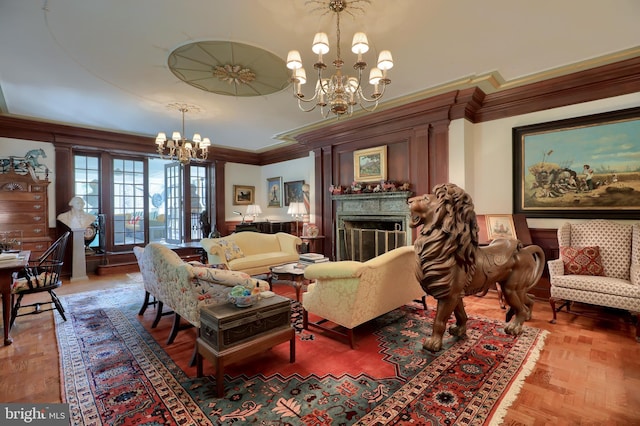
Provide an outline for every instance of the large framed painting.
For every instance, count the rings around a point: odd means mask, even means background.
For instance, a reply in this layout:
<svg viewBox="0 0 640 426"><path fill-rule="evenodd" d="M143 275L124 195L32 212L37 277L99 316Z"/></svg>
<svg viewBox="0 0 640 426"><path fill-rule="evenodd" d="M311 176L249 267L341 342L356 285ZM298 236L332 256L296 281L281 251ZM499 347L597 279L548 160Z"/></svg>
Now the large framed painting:
<svg viewBox="0 0 640 426"><path fill-rule="evenodd" d="M282 207L282 194L283 192L282 177L275 177L269 178L267 180L268 207Z"/></svg>
<svg viewBox="0 0 640 426"><path fill-rule="evenodd" d="M531 217L618 218L623 219L637 218L640 213L640 107L624 110L513 128L513 167L514 213L521 213Z"/></svg>
<svg viewBox="0 0 640 426"><path fill-rule="evenodd" d="M304 180L300 180L296 181L284 182L284 200L285 206L289 206L290 202L303 202L303 192L302 188L304 184Z"/></svg>
<svg viewBox="0 0 640 426"><path fill-rule="evenodd" d="M387 180L387 161L386 157L387 151L387 145L372 148L354 151L354 180L357 182L375 182Z"/></svg>
<svg viewBox="0 0 640 426"><path fill-rule="evenodd" d="M246 205L255 204L255 186L233 185L233 205Z"/></svg>

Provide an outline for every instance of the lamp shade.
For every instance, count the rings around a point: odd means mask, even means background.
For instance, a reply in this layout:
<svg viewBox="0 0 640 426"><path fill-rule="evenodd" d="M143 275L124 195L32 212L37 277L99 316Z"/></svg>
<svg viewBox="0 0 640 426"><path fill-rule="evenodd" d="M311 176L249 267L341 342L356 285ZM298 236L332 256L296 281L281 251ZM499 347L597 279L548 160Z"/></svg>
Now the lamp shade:
<svg viewBox="0 0 640 426"><path fill-rule="evenodd" d="M366 53L369 49L368 40L366 34L362 32L358 32L354 34L352 45L352 52L355 54L362 54Z"/></svg>
<svg viewBox="0 0 640 426"><path fill-rule="evenodd" d="M389 50L384 50L380 52L378 59L378 65L377 63L378 68L384 71L392 68L394 64L393 65L393 61L391 53Z"/></svg>
<svg viewBox="0 0 640 426"><path fill-rule="evenodd" d="M306 208L304 204L304 202L291 202L288 209L287 214L289 214L293 216L294 217L300 217L306 214L307 214Z"/></svg>
<svg viewBox="0 0 640 426"><path fill-rule="evenodd" d="M288 52L286 67L290 69L297 69L302 67L302 63L301 58L299 51L295 50L292 50Z"/></svg>
<svg viewBox="0 0 640 426"><path fill-rule="evenodd" d="M256 204L250 204L252 205L248 205L247 208L246 215L248 216L252 216L256 217L262 213L260 206Z"/></svg>
<svg viewBox="0 0 640 426"><path fill-rule="evenodd" d="M325 54L329 52L329 43L327 34L323 32L320 32L315 35L312 46L312 51L317 54Z"/></svg>

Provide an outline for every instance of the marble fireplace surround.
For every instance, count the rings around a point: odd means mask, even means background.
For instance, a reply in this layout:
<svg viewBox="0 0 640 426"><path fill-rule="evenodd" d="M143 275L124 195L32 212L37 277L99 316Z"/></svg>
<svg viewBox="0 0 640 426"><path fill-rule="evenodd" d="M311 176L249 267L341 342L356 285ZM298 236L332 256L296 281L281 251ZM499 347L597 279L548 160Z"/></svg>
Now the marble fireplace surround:
<svg viewBox="0 0 640 426"><path fill-rule="evenodd" d="M381 192L379 193L345 194L331 196L335 210L336 260L353 260L364 261L399 246L412 244L412 232L409 227L410 219L410 213L407 201L412 192ZM362 236L363 240L356 241L356 258L351 257L354 249L351 245L351 235ZM358 245L365 248L362 253L357 249ZM357 231L362 228L363 232Z"/></svg>

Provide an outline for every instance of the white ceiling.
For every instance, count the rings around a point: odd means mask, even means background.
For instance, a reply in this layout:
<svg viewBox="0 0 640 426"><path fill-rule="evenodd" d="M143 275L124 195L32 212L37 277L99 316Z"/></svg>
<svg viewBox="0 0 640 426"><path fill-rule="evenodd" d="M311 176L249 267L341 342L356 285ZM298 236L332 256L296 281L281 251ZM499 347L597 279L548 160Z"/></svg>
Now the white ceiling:
<svg viewBox="0 0 640 426"><path fill-rule="evenodd" d="M196 40L231 40L260 47L285 59L289 49L300 50L309 78L315 58L309 49L315 32L327 31L333 49L326 57L328 63L335 58L335 26L331 15L313 11L321 1L281 0L0 0L0 88L8 114L81 126L150 136L150 144L158 131L181 130L180 114L165 105L178 102L197 105L203 111L185 116L187 135L197 131L220 146L260 152L283 144L275 136L322 121L319 112L307 113L300 112L289 89L268 96L245 98L224 96L202 91L179 80L168 70L167 57L174 48ZM497 73L506 83L524 82L601 64L604 57L608 61L640 54L640 0L481 0L372 0L359 2L366 11L342 18L342 56L349 70L355 57L350 51L351 36L358 30L366 31L372 48L365 59L372 65L379 50L391 50L396 65L390 72L391 82L385 99L414 98L451 82Z"/></svg>

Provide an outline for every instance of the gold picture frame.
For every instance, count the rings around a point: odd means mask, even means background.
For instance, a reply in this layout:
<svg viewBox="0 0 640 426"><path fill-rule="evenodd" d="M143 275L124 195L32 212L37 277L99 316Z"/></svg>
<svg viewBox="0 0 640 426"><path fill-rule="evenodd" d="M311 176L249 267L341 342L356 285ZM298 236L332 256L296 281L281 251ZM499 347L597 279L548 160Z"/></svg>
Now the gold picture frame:
<svg viewBox="0 0 640 426"><path fill-rule="evenodd" d="M485 216L487 231L487 236L489 241L499 238L508 238L517 239L516 230L512 214L490 214Z"/></svg>
<svg viewBox="0 0 640 426"><path fill-rule="evenodd" d="M233 185L233 205L246 205L255 204L255 186Z"/></svg>
<svg viewBox="0 0 640 426"><path fill-rule="evenodd" d="M387 145L355 151L354 152L354 181L359 182L366 182L383 181L387 179Z"/></svg>

